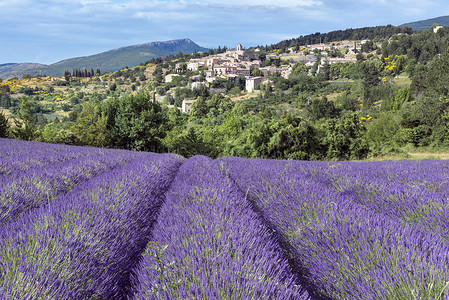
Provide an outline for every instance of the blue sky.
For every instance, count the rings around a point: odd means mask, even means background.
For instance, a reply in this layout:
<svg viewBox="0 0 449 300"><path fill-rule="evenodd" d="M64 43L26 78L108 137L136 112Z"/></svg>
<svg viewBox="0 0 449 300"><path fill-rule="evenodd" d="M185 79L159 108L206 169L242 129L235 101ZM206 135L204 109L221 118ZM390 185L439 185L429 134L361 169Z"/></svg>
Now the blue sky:
<svg viewBox="0 0 449 300"><path fill-rule="evenodd" d="M124 46L154 41L162 41L183 38L189 38L204 47L214 47L223 46L234 47L240 42L245 47L269 44L311 33L361 27L391 24L396 25L445 15L449 15L449 2L441 0L426 1L418 0L332 0L231 0L227 1L213 0L200 1L190 0L8 0L0 0L0 63L23 62L52 63L68 58L93 54Z"/></svg>

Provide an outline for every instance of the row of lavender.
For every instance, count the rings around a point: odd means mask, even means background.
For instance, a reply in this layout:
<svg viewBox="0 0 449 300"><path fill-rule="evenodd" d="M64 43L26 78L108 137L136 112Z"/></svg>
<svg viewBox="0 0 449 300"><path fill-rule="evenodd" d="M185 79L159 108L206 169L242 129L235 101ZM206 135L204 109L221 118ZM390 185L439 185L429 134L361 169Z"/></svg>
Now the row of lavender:
<svg viewBox="0 0 449 300"><path fill-rule="evenodd" d="M448 163L431 161L416 162L412 161L365 163L295 162L264 160L251 160L235 158L225 158L220 160L228 174L254 203L264 217L276 227L291 246L289 250L294 257L299 269L306 270L300 274L309 284L309 292L318 297L340 299L446 299L449 295L448 192Z"/></svg>
<svg viewBox="0 0 449 300"><path fill-rule="evenodd" d="M400 222L414 227L418 227L422 230L438 233L443 239L449 239L449 163L445 161L429 161L419 162L405 162L392 164L387 162L358 164L356 163L346 164L344 168L333 168L332 172L334 180L333 184L336 189L351 194L352 198L360 204Z"/></svg>
<svg viewBox="0 0 449 300"><path fill-rule="evenodd" d="M0 230L0 299L123 299L127 297L141 299L201 298L254 299L308 299L278 242L276 233L269 229L254 211L242 192L221 172L218 164L205 157L195 157L182 166L171 189L168 188L184 159L176 156L145 153L111 152L101 156L87 154L76 160L41 160L39 165L22 165L19 171L4 177L3 197L5 212ZM150 234L160 207L166 200L154 231ZM53 152L55 145L37 145L48 148ZM82 150L70 147L70 151ZM16 213L11 213L17 206Z"/></svg>
<svg viewBox="0 0 449 300"><path fill-rule="evenodd" d="M299 299L318 298L351 299L442 299L449 296L449 248L448 163L431 161L417 162L354 163L296 162L226 158L214 162L204 157L195 157L183 163L184 159L179 156L22 142L0 139L0 299L121 299L125 298L146 299Z"/></svg>
<svg viewBox="0 0 449 300"><path fill-rule="evenodd" d="M279 243L276 233L269 229L240 190L221 170L219 164L205 157L195 156L182 165L171 188L167 193L166 199L141 262L134 277L134 284L137 288L134 299L309 299L308 294L301 286Z"/></svg>
<svg viewBox="0 0 449 300"><path fill-rule="evenodd" d="M0 164L6 167L0 169L3 173L0 177L0 226L42 205L49 205L57 196L67 192L77 185L106 171L111 170L134 159L143 158L147 154L128 151L107 150L96 148L88 148L19 141L0 139L0 147L1 151Z"/></svg>
<svg viewBox="0 0 449 300"><path fill-rule="evenodd" d="M4 176L8 176L21 171L28 171L34 168L63 162L93 155L100 156L117 151L98 148L78 147L63 145L56 145L43 143L6 139L0 138L0 178Z"/></svg>
<svg viewBox="0 0 449 300"><path fill-rule="evenodd" d="M164 195L184 159L177 156L146 153L141 155L127 163L103 173L75 186L69 191L59 194L49 203L23 214L14 221L9 221L0 228L0 299L124 299L130 292L130 278L132 271L137 265L144 250L159 209L164 199Z"/></svg>

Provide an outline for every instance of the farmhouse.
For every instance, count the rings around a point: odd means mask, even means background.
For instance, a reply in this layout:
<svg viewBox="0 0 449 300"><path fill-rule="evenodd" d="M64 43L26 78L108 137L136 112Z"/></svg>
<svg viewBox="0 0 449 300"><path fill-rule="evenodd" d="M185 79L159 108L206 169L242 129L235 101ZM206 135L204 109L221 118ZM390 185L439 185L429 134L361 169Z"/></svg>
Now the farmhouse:
<svg viewBox="0 0 449 300"><path fill-rule="evenodd" d="M228 65L223 65L215 67L214 66L214 71L217 76L222 75L236 74L237 70L237 68L236 66Z"/></svg>
<svg viewBox="0 0 449 300"><path fill-rule="evenodd" d="M251 92L255 90L257 86L261 84L262 83L264 78L262 77L254 77L246 79L246 91L250 93Z"/></svg>
<svg viewBox="0 0 449 300"><path fill-rule="evenodd" d="M204 60L198 59L191 59L187 64L187 70L193 71L197 71L200 67L204 67L206 64Z"/></svg>
<svg viewBox="0 0 449 300"><path fill-rule="evenodd" d="M197 100L183 100L182 105L182 110L180 110L184 113L189 113L191 109L192 104Z"/></svg>

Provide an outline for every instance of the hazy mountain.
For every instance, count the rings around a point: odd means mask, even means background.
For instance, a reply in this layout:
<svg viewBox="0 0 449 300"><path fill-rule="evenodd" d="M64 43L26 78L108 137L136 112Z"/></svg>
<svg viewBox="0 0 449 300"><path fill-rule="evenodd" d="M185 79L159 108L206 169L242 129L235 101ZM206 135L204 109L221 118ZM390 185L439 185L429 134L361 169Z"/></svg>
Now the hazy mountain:
<svg viewBox="0 0 449 300"><path fill-rule="evenodd" d="M21 63L19 64L15 63L11 63L7 64L0 64L0 78L7 79L14 77L20 77L24 74L31 74L35 75L38 74L42 74L41 71L47 67L46 65L33 63Z"/></svg>
<svg viewBox="0 0 449 300"><path fill-rule="evenodd" d="M432 25L437 24L445 26L449 26L449 16L442 16L440 17L432 18L430 19L413 22L408 23L400 25L401 26L408 26L412 28L414 30L426 30L430 29Z"/></svg>
<svg viewBox="0 0 449 300"><path fill-rule="evenodd" d="M0 78L7 79L14 77L20 78L23 74L35 75L40 74L44 74L50 76L62 76L66 70L72 71L74 69L100 69L102 73L114 71L121 69L126 66L132 67L156 57L167 56L171 54L177 55L180 51L183 53L190 53L209 50L198 45L189 39L181 39L162 42L153 42L119 48L89 56L68 59L52 64L48 65L29 63L21 63L17 64L13 63L0 65Z"/></svg>

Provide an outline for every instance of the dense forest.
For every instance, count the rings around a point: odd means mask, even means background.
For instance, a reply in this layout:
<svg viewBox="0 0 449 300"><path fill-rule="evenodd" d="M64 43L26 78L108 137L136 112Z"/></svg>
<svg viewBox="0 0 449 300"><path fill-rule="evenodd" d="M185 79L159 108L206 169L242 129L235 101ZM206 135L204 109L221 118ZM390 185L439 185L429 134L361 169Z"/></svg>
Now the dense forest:
<svg viewBox="0 0 449 300"><path fill-rule="evenodd" d="M51 120L44 119L45 107L39 100L40 95L30 88L22 90L28 96L12 98L8 85L0 85L0 106L9 109L11 117L0 113L0 137L79 145L158 152L173 152L188 157L201 154L214 158L228 156L305 160L347 160L402 153L406 147L431 147L439 149L449 145L449 28L414 32L409 28L388 26L354 29L307 36L263 47L258 55L262 58L274 50L281 54L289 48L321 41L331 43L348 39L369 39L357 52L357 62L324 63L307 66L301 62L295 63L287 79L276 73L269 75L272 83L260 86L261 92L255 96L230 100L244 90L243 78L235 80L218 80L209 87L188 88L193 76L204 77L203 70L193 72L185 69L186 62L191 58L224 52L226 48L215 49L208 52L154 59L146 64L151 66L151 76L145 76L140 69L125 69L110 75L112 81L106 92L85 96L80 92L74 94L67 106L68 116ZM177 109L185 99L196 99L189 114L184 114ZM170 83L164 82L163 76L177 71L180 76ZM135 87L126 92L119 92L123 82ZM264 61L264 65L285 63L280 55L279 60ZM165 96L164 101L156 101L157 96ZM321 56L321 50L315 50L314 55ZM213 89L221 89L222 93L214 93Z"/></svg>
<svg viewBox="0 0 449 300"><path fill-rule="evenodd" d="M360 40L367 39L374 40L387 39L394 35L403 34L412 34L412 29L409 27L398 27L390 25L382 26L358 28L348 28L350 29L332 31L327 33L319 33L319 32L280 42L269 46L265 46L264 50L281 49L286 49L292 47L296 47L314 44L323 43L336 42L346 40Z"/></svg>

